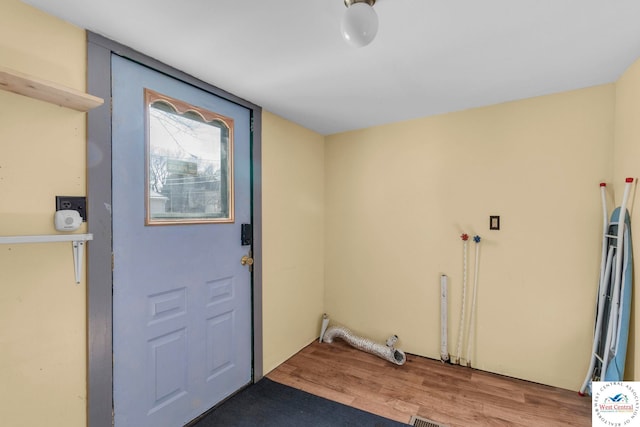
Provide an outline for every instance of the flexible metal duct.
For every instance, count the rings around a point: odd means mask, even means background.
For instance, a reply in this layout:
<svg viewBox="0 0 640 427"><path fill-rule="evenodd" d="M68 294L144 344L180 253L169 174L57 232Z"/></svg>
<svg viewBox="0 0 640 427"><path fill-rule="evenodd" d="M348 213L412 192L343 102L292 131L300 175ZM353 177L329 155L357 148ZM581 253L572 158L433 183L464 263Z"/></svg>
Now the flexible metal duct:
<svg viewBox="0 0 640 427"><path fill-rule="evenodd" d="M395 335L389 338L386 342L392 345L380 344L372 341L372 340L355 335L351 330L343 326L331 326L326 329L322 335L321 340L327 343L332 343L335 338L341 338L355 348L377 356L398 365L403 365L406 360L406 356L404 352L393 347L393 345L397 339Z"/></svg>

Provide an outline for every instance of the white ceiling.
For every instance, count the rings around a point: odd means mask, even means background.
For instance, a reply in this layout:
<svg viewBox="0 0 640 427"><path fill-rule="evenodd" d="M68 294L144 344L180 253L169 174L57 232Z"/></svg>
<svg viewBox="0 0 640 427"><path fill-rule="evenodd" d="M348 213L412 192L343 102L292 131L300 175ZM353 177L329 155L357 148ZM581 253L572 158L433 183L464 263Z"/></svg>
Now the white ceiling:
<svg viewBox="0 0 640 427"><path fill-rule="evenodd" d="M340 18L346 9L341 0L24 0L29 3L65 20L119 42L254 103L269 111L323 135L606 83L614 82L640 55L640 0L377 0L375 8L379 18L378 36L370 45L359 49L348 46L340 37Z"/></svg>

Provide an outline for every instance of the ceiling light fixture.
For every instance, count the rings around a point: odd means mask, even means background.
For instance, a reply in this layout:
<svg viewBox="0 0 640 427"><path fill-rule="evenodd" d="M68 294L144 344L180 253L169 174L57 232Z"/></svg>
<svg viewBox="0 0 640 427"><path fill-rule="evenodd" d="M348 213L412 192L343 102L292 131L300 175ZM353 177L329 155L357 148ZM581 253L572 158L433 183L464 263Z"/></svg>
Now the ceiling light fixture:
<svg viewBox="0 0 640 427"><path fill-rule="evenodd" d="M341 24L341 32L344 39L351 45L355 47L362 47L368 45L375 38L378 28L378 18L373 6L376 0L343 0L347 9L344 15Z"/></svg>

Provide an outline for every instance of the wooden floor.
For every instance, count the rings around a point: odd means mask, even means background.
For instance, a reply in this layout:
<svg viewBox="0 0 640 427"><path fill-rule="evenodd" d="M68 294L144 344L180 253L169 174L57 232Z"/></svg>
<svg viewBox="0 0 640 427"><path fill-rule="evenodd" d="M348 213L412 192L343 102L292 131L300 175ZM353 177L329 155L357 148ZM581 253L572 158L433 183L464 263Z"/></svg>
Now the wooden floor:
<svg viewBox="0 0 640 427"><path fill-rule="evenodd" d="M439 361L407 354L406 364L398 366L375 356L353 348L342 341L338 340L331 344L314 342L268 374L268 378L313 394L408 424L413 414L452 427L493 426L591 426L591 398L581 397L575 392L492 374L461 366L446 364Z"/></svg>

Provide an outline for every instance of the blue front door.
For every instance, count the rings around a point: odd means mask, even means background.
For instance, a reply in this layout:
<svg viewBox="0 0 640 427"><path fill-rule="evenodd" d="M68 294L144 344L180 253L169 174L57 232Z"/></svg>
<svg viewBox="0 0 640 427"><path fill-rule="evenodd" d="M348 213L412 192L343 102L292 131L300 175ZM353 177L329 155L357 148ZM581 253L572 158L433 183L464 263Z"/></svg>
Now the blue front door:
<svg viewBox="0 0 640 427"><path fill-rule="evenodd" d="M251 305L251 272L240 261L251 247L241 245L241 224L250 222L250 112L245 108L121 57L112 56L112 140L113 196L111 209L113 224L113 333L114 427L175 427L184 425L251 381L252 356ZM218 139L212 144L189 140L202 130ZM169 132L155 142L153 132L163 132L162 127Z"/></svg>

